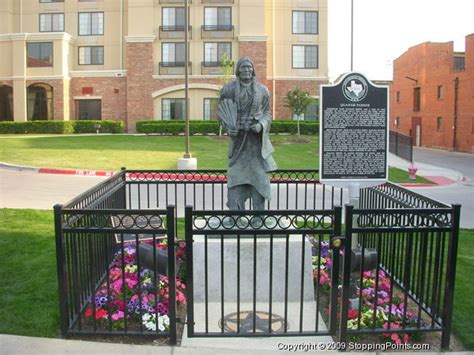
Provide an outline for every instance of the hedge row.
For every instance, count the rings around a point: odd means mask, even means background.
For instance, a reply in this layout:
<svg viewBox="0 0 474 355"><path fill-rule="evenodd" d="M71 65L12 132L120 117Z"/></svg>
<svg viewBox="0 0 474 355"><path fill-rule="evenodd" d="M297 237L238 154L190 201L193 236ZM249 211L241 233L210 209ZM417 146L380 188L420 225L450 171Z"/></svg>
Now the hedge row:
<svg viewBox="0 0 474 355"><path fill-rule="evenodd" d="M155 134L165 134L174 135L183 134L185 130L185 121L138 121L136 124L136 129L138 133ZM219 123L216 121L190 120L190 134L200 134L204 135L213 134L218 134L219 130ZM297 134L297 121L282 121L276 120L272 122L271 133L282 134L280 133L293 134ZM319 122L304 122L304 121L300 123L300 133L303 135L317 135L319 132Z"/></svg>
<svg viewBox="0 0 474 355"><path fill-rule="evenodd" d="M0 122L0 134L27 134L31 133L62 134L85 133L96 133L97 130L96 125L100 125L99 133L122 133L124 130L124 126L122 121L110 121L105 120L103 121L95 120L53 121L39 121L15 122L8 121L6 122Z"/></svg>

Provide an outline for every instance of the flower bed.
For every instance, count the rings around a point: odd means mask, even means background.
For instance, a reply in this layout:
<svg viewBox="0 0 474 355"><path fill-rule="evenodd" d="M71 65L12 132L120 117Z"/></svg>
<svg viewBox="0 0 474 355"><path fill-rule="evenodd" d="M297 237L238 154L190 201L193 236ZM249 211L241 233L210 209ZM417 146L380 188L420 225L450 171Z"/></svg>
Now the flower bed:
<svg viewBox="0 0 474 355"><path fill-rule="evenodd" d="M152 270L145 268L138 269L137 260L137 246L135 242L125 242L123 248L116 252L109 268L109 272L95 293L94 300L86 309L84 315L87 324L99 329L128 330L135 330L159 332L165 332L169 330L170 321L169 316L169 281L167 276L155 274ZM186 304L185 293L185 284L182 277L183 271L181 270L176 279L176 302L178 307ZM178 265L184 264L184 248L181 244L176 252L176 256ZM167 246L165 241L156 241L156 247L166 250ZM152 240L139 242L153 244Z"/></svg>
<svg viewBox="0 0 474 355"><path fill-rule="evenodd" d="M348 330L377 329L398 329L416 327L419 323L423 326L423 321L416 316L409 308L409 303L405 301L404 296L398 291L398 287L394 284L384 271L380 270L377 277L376 273L372 271L362 273L362 289L360 278L356 280L356 296L361 303L357 308L350 305L348 315ZM326 317L329 313L329 293L331 286L331 281L330 277L332 264L332 250L329 249L329 243L324 241L320 242L313 238L309 238L313 246L313 277L316 283L319 278L319 288L322 292L323 296L321 299L326 306ZM382 333L382 339L385 343L387 340L397 344L406 343L410 341L419 340L420 335L416 333L403 333L399 334L393 333ZM337 317L340 318L339 312Z"/></svg>

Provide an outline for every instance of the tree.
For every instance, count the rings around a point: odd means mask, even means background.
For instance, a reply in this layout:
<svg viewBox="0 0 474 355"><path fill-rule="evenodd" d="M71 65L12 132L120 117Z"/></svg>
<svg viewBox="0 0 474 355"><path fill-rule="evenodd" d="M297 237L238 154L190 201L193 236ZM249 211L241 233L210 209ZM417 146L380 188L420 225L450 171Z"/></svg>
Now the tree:
<svg viewBox="0 0 474 355"><path fill-rule="evenodd" d="M286 102L285 106L289 108L292 112L292 115L300 116L306 112L308 107L313 101L313 99L308 92L298 89L300 88L296 88L289 91L287 94L285 101ZM297 131L299 137L300 135L300 129L299 118L297 121Z"/></svg>
<svg viewBox="0 0 474 355"><path fill-rule="evenodd" d="M232 59L227 57L227 53L225 52L224 52L220 60L220 66L222 69L222 75L220 78L221 88L218 93L219 98L221 93L223 87L232 80L233 73L234 69L234 63ZM219 138L222 134L222 126L219 121Z"/></svg>

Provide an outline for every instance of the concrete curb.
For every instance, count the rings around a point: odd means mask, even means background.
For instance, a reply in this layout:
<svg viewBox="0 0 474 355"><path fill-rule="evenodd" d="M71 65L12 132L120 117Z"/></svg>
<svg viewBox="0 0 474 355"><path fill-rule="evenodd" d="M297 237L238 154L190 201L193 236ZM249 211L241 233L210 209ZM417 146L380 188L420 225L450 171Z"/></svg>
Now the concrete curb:
<svg viewBox="0 0 474 355"><path fill-rule="evenodd" d="M59 174L66 175L89 176L99 176L108 177L114 175L113 171L90 170L84 169L66 169L46 168L42 168L23 166L16 165L0 162L0 169L3 169L13 171L27 171L35 173L46 174Z"/></svg>
<svg viewBox="0 0 474 355"><path fill-rule="evenodd" d="M17 165L0 162L0 169L15 171L27 171L35 173L46 174L72 175L77 176L84 176L107 177L113 176L116 173L113 171L80 169L41 168ZM424 166L427 174L418 174L434 182L434 184L418 183L401 183L400 186L407 187L437 187L450 185L463 180L463 175L457 171L433 167L430 170L425 168L429 165L419 164ZM401 164L392 164L390 166L396 167L402 169L406 168ZM444 173L444 175L439 174L430 176L429 173Z"/></svg>

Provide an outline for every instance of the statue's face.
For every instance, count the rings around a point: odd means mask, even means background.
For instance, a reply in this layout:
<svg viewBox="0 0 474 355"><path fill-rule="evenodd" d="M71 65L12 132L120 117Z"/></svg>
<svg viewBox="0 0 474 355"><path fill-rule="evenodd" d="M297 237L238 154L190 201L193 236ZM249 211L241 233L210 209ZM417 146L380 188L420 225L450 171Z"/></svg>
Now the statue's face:
<svg viewBox="0 0 474 355"><path fill-rule="evenodd" d="M244 80L248 80L251 79L253 70L253 67L251 63L247 61L246 61L242 63L239 68L239 78Z"/></svg>

